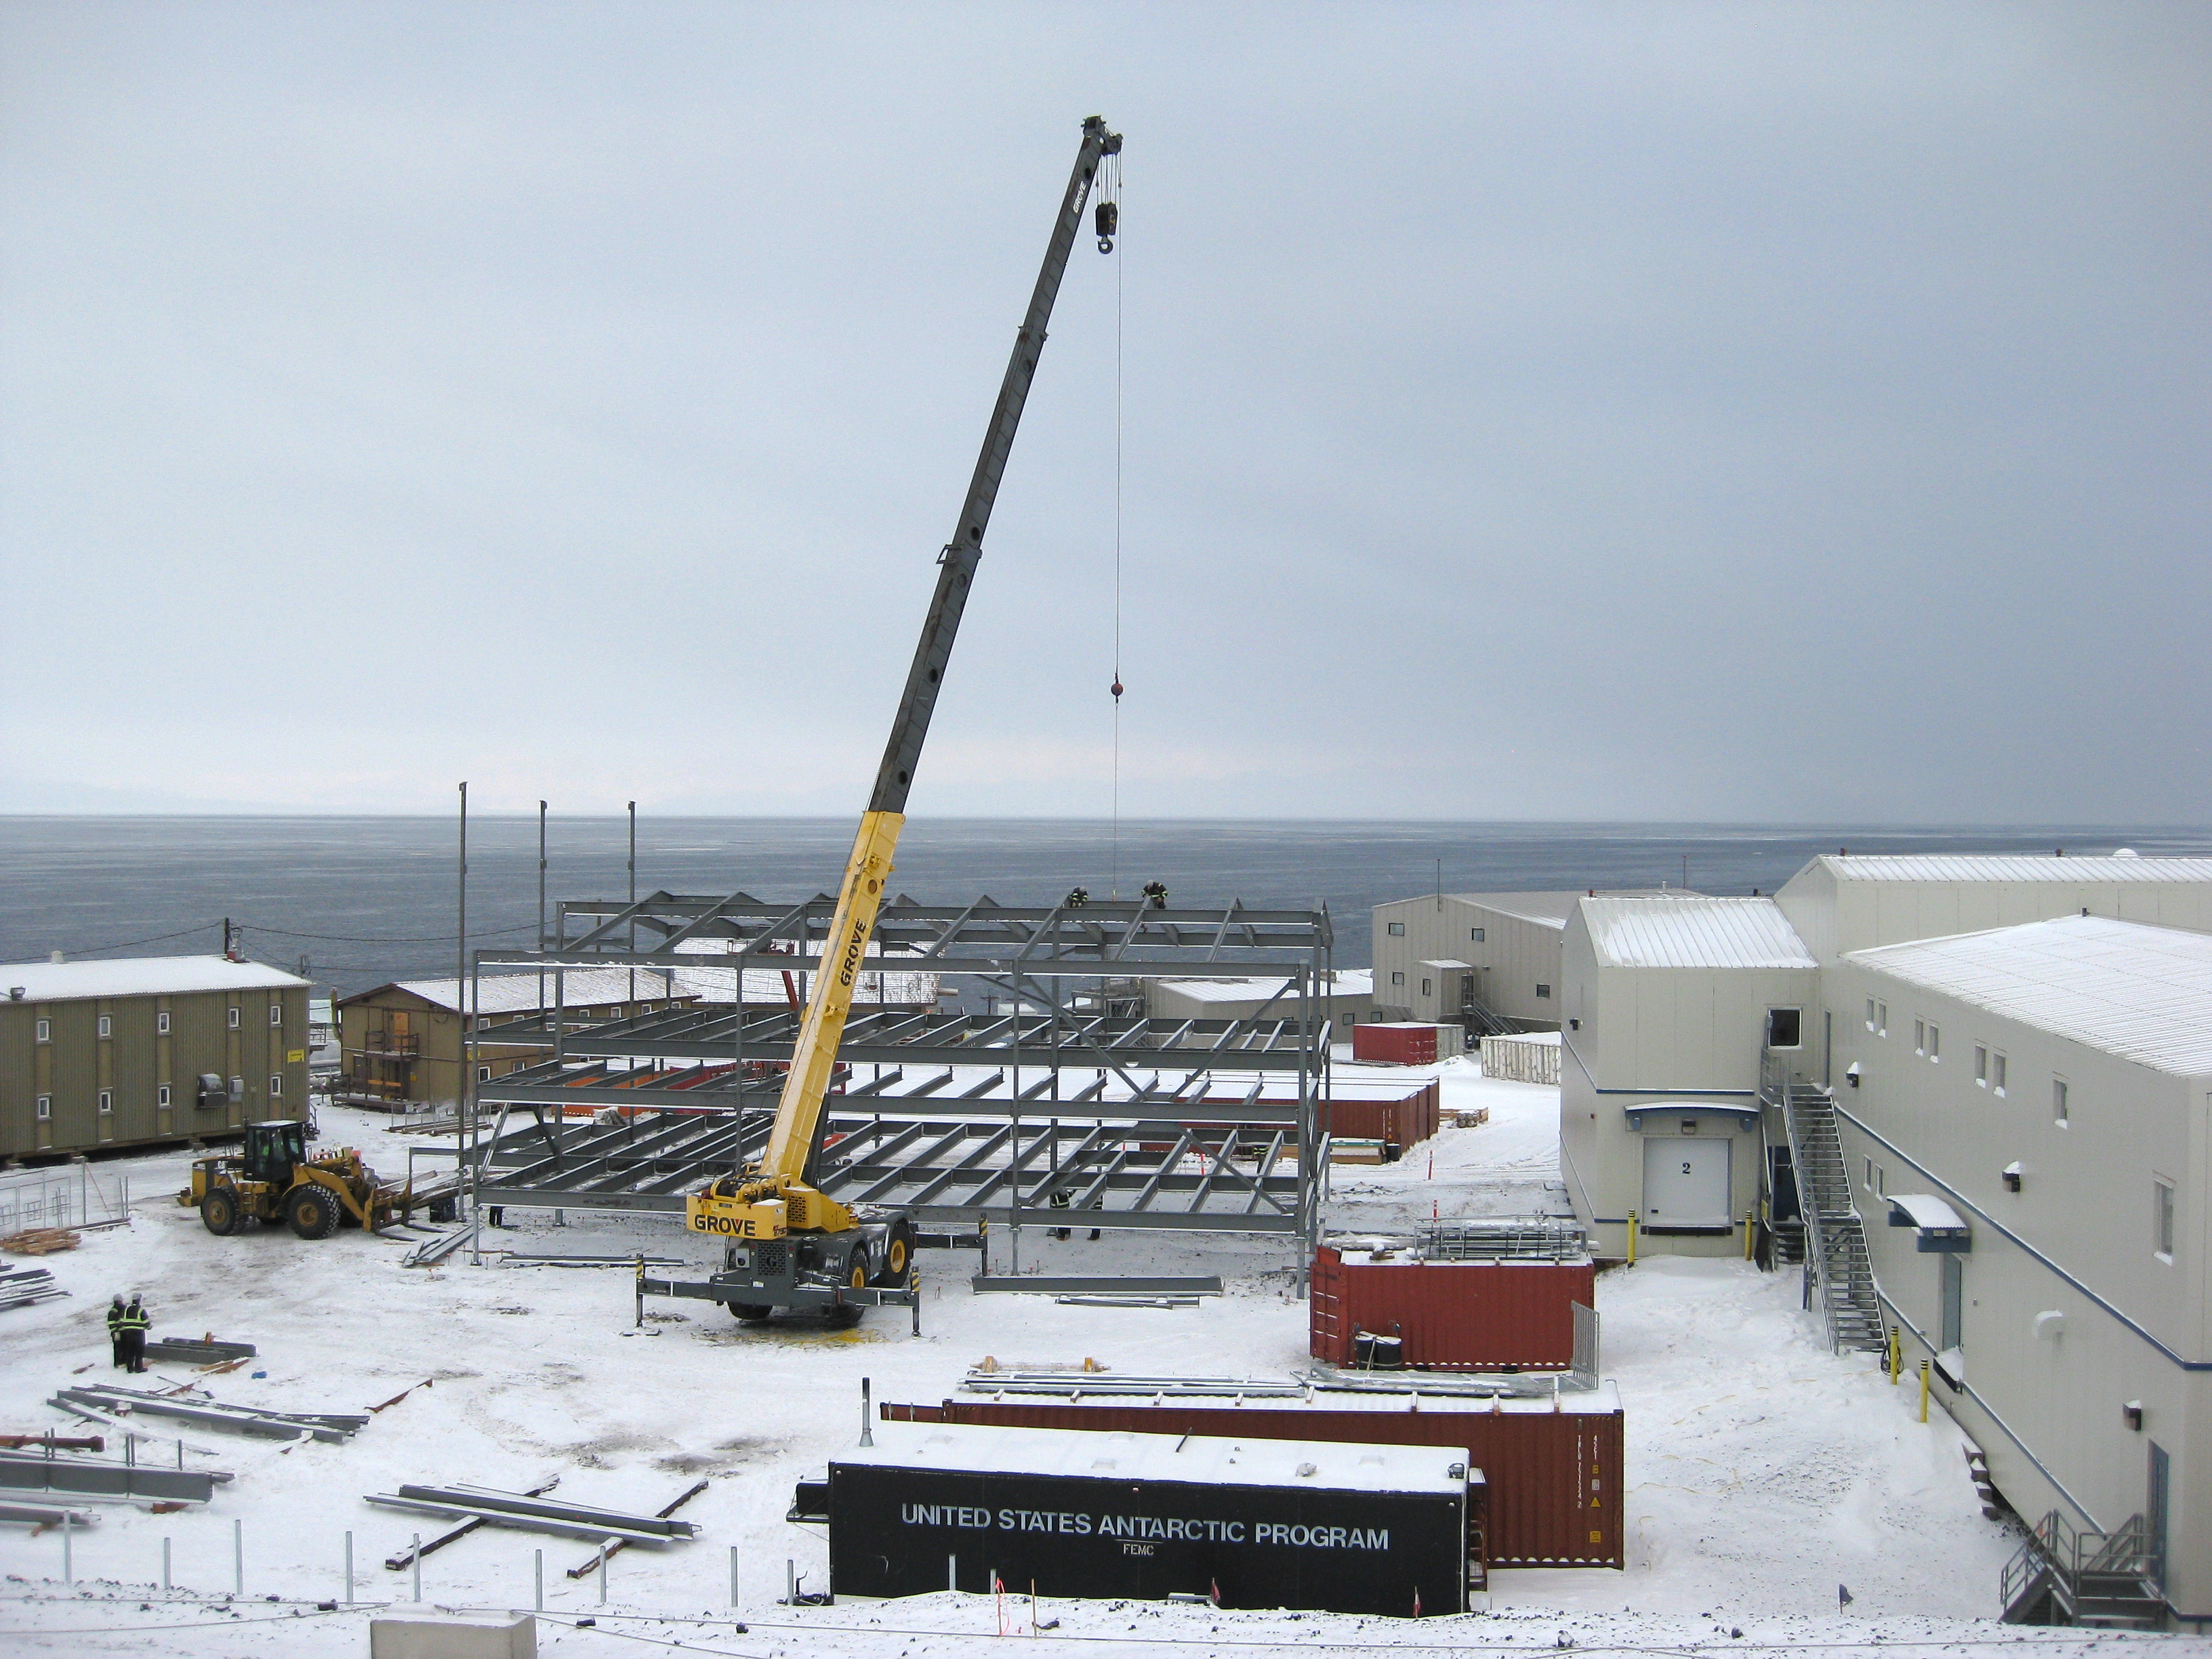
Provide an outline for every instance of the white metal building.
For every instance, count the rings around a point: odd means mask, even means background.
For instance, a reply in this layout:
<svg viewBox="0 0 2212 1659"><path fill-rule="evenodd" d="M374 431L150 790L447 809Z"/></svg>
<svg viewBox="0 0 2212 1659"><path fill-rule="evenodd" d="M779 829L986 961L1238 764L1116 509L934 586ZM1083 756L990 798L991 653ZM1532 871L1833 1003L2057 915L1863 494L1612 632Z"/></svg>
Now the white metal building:
<svg viewBox="0 0 2212 1659"><path fill-rule="evenodd" d="M1672 894L1578 898L1566 922L1563 944L1561 1172L1577 1216L1601 1254L1627 1255L1632 1216L1640 1252L1718 1255L1741 1249L1740 1226L1759 1200L1764 1141L1759 1091L1762 1049L1803 1046L1819 997L1819 968L1773 900Z"/></svg>
<svg viewBox="0 0 2212 1659"><path fill-rule="evenodd" d="M1278 976L1261 978L1198 979L1147 979L1142 981L1148 1017L1158 1018L1240 1019L1258 1018L1265 1011L1271 1018L1296 1018L1299 1007L1295 980ZM1353 1024L1369 1021L1374 1011L1370 973L1364 969L1333 973L1317 998L1324 1017L1332 1023L1334 1041L1349 1042Z"/></svg>
<svg viewBox="0 0 2212 1659"><path fill-rule="evenodd" d="M1372 910L1374 999L1376 1018L1457 1022L1470 1002L1488 1010L1510 1028L1557 1030L1561 940L1568 915L1580 892L1507 894L1435 894L1377 905Z"/></svg>
<svg viewBox="0 0 2212 1659"><path fill-rule="evenodd" d="M1935 1358L1938 1396L1985 1451L1996 1486L2031 1522L2057 1508L2072 1526L2108 1534L2142 1514L2169 1604L2181 1618L2212 1615L2212 936L2078 914L2057 920L1849 952L1825 976L1833 1027L1836 1115L1883 1308L1903 1332L1909 1358ZM2118 898L2185 913L2211 886L2187 873L2162 894L2123 885ZM2004 907L2050 902L2040 885L2027 897L2004 896ZM1933 1237L1929 1220L1959 1222L1964 1234Z"/></svg>

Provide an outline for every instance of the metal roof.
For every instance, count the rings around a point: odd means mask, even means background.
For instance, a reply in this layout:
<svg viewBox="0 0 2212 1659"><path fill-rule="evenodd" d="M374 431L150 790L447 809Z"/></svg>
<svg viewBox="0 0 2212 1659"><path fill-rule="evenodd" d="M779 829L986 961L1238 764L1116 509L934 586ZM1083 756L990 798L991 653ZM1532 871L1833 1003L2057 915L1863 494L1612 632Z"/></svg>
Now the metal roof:
<svg viewBox="0 0 2212 1659"><path fill-rule="evenodd" d="M2212 1073L2212 935L2094 916L2075 916L1952 937L1868 949L1850 953L1845 959L2028 1025L2060 1035L2156 1070L2183 1075Z"/></svg>
<svg viewBox="0 0 2212 1659"><path fill-rule="evenodd" d="M1600 963L1607 966L1644 968L1814 969L1818 965L1774 902L1770 899L1668 895L1586 897L1578 901Z"/></svg>
<svg viewBox="0 0 2212 1659"><path fill-rule="evenodd" d="M1294 1010L1297 1005L1293 981L1279 976L1227 979L1192 979L1164 978L1153 981L1194 1002L1262 1003L1281 993L1279 1006ZM1347 997L1370 994L1372 989L1371 969L1342 970L1325 977L1316 994L1325 997Z"/></svg>
<svg viewBox="0 0 2212 1659"><path fill-rule="evenodd" d="M2117 856L2064 856L2017 854L1882 854L1875 855L1824 855L1814 861L1826 866L1838 881L1940 883L1947 882L2078 883L2154 884L2212 882L2212 858Z"/></svg>
<svg viewBox="0 0 2212 1659"><path fill-rule="evenodd" d="M567 969L563 1003L568 1009L638 1000L660 1000L670 995L666 977L657 969ZM491 1014L531 1012L555 1006L555 975L549 970L541 983L538 973L483 975L480 981L483 1012ZM404 991L447 1010L459 1010L466 1000L465 988L454 978L393 982L343 1000L343 1004L356 1003L392 989Z"/></svg>
<svg viewBox="0 0 2212 1659"><path fill-rule="evenodd" d="M1446 896L1458 902L1541 925L1562 928L1582 892L1577 891L1509 893L1454 893Z"/></svg>
<svg viewBox="0 0 2212 1659"><path fill-rule="evenodd" d="M21 1000L37 1002L234 990L307 988L310 981L280 969L252 962L236 963L220 956L189 956L73 962L40 962L0 965L0 984L11 997L18 987L23 991Z"/></svg>

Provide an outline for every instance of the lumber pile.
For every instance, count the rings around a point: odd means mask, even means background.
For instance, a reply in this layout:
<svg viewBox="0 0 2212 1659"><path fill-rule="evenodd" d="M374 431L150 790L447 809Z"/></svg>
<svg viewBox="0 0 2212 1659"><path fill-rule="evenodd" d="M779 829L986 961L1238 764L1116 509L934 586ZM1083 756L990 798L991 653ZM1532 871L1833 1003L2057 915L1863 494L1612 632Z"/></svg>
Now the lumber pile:
<svg viewBox="0 0 2212 1659"><path fill-rule="evenodd" d="M21 1231L0 1238L0 1251L21 1255L41 1255L76 1248L81 1242L80 1233L65 1228L33 1228Z"/></svg>

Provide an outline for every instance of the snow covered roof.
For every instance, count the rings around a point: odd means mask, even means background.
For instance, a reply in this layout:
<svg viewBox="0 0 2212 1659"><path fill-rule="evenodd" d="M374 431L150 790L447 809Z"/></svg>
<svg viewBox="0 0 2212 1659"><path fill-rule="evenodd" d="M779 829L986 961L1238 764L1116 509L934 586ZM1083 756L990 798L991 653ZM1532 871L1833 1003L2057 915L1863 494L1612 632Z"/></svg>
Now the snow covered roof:
<svg viewBox="0 0 2212 1659"><path fill-rule="evenodd" d="M1580 892L1487 893L1456 893L1448 896L1460 902L1538 924L1563 929Z"/></svg>
<svg viewBox="0 0 2212 1659"><path fill-rule="evenodd" d="M637 1000L659 1001L671 994L665 975L654 969L568 969L563 976L562 1002L568 1009ZM555 978L550 972L543 977L532 973L481 975L483 1012L492 1014L538 1011L556 1005ZM354 1004L394 989L410 994L444 1009L459 1011L467 1000L467 988L453 978L393 982L343 1000L343 1004Z"/></svg>
<svg viewBox="0 0 2212 1659"><path fill-rule="evenodd" d="M1741 969L1814 969L1818 965L1772 900L1671 894L1583 897L1577 902L1601 964L1621 967L1705 967Z"/></svg>
<svg viewBox="0 0 2212 1659"><path fill-rule="evenodd" d="M1264 1002L1291 982L1283 976L1254 977L1164 979L1155 981L1190 1001L1228 1003ZM1322 994L1334 996L1358 996L1372 992L1372 970L1343 970L1334 974ZM1285 993L1281 1001L1295 1005L1295 991Z"/></svg>
<svg viewBox="0 0 2212 1659"><path fill-rule="evenodd" d="M1902 1212L1905 1220L1902 1222L1893 1213L1892 1224L1909 1224L1921 1231L1966 1231L1968 1224L1947 1201L1932 1194L1887 1194L1893 1211Z"/></svg>
<svg viewBox="0 0 2212 1659"><path fill-rule="evenodd" d="M938 1000L940 980L938 975L912 969L863 972L856 978L854 1004L857 1011L880 1001L902 1006L933 1006ZM738 969L703 966L674 968L678 995L693 995L704 1003L727 1004L733 1000ZM793 987L787 988L783 970L757 968L743 969L743 1000L751 1006L787 1003L789 989L798 988L798 974L811 970L794 969Z"/></svg>
<svg viewBox="0 0 2212 1659"><path fill-rule="evenodd" d="M58 963L40 962L0 965L0 985L11 994L17 987L23 990L22 1000L37 1002L234 990L305 988L310 981L280 969L252 962L238 963L220 956L186 956Z"/></svg>
<svg viewBox="0 0 2212 1659"><path fill-rule="evenodd" d="M1072 1477L1119 1482L1149 1480L1220 1486L1458 1494L1465 1485L1466 1449L1359 1443L947 1424L879 1422L872 1425L872 1446L851 1446L831 1459L832 1464Z"/></svg>
<svg viewBox="0 0 2212 1659"><path fill-rule="evenodd" d="M1845 960L2158 1070L2190 1076L2212 1073L2212 936L2093 915L2066 917L1968 934L1867 949L1850 953Z"/></svg>
<svg viewBox="0 0 2212 1659"><path fill-rule="evenodd" d="M1826 867L1837 881L1930 883L1960 882L2164 884L2212 882L2212 858L2138 856L2132 854L2084 857L2023 854L1938 854L1824 855L1814 861Z"/></svg>

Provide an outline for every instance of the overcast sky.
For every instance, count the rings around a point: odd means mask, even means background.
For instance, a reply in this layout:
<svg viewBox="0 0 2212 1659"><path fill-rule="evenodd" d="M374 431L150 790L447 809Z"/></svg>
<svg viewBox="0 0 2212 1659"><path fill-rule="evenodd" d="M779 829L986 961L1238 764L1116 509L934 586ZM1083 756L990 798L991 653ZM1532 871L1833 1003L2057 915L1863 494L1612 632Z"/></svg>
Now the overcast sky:
<svg viewBox="0 0 2212 1659"><path fill-rule="evenodd" d="M915 813L1104 814L1110 799L1116 280L1125 285L1121 810L1140 815L2170 822L2211 821L2212 7L983 6L14 4L0 10L0 811L447 810L459 778L486 808L842 814L859 810L1086 113L1127 134L1122 252L1077 246L913 799Z"/></svg>

